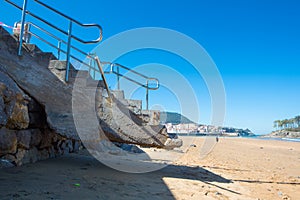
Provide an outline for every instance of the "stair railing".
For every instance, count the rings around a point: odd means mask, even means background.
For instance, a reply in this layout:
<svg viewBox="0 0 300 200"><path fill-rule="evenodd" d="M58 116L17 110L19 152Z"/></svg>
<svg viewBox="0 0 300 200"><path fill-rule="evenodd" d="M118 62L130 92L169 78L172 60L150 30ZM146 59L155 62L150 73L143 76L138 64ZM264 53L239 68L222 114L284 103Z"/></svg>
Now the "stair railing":
<svg viewBox="0 0 300 200"><path fill-rule="evenodd" d="M117 87L119 91L120 89L120 77L121 77L144 88L146 89L146 110L150 109L149 108L149 90L157 90L160 86L159 81L157 78L149 77L136 71L129 68L120 64L116 63L106 62L102 62L103 65L108 65L110 66L109 71L105 71L104 73L109 74L113 74L117 76ZM129 72L134 74L145 80L145 83L140 82L130 77L120 73L120 68L126 70Z"/></svg>
<svg viewBox="0 0 300 200"><path fill-rule="evenodd" d="M87 53L72 45L71 44L71 40L72 38L84 44L88 44L97 43L102 40L102 29L100 25L96 24L83 24L49 6L42 2L38 0L33 0L45 7L60 15L69 20L69 30L65 31L47 21L27 10L26 9L28 0L24 0L23 8L14 3L9 0L4 0L6 1L21 10L22 10L22 14L21 27L19 38L19 55L22 55L22 41L24 29L25 22L25 18L26 14L28 14L40 21L64 34L68 36L68 40L66 41L35 24L32 22L28 22L29 26L34 28L49 36L57 41L57 45L56 45L45 39L37 33L30 28L28 31L28 33L41 41L47 44L53 48L57 50L57 57L59 60L61 52L67 56L66 75L65 79L67 83L69 79L70 57L88 68L90 76L92 70L93 72L92 78L96 79L96 72L100 73L102 79L109 98L110 99L112 98L108 84L106 80L105 74L113 74L117 76L117 82L119 91L120 89L120 77L121 77L142 87L146 89L146 109L149 110L149 90L157 90L159 87L159 80L156 78L146 76L138 72L127 67L117 63L105 62L101 62L99 58L96 54L91 53ZM97 27L99 30L99 38L95 40L85 41L73 35L72 34L72 24L75 23L83 27ZM142 83L120 73L120 68L132 73L144 79L145 79L145 83ZM71 48L90 60L89 64L83 61L79 58L71 54ZM104 71L102 67L109 64L109 71ZM67 51L61 48L62 44L67 45ZM152 85L156 85L153 88Z"/></svg>
<svg viewBox="0 0 300 200"><path fill-rule="evenodd" d="M69 79L70 60L71 56L70 57L71 47L71 40L74 39L84 44L91 44L100 42L102 39L102 28L100 25L96 24L83 24L76 20L51 7L48 5L38 0L34 0L34 1L48 9L68 20L69 20L69 24L68 31L66 31L60 28L46 20L42 18L27 10L27 6L28 0L24 0L23 3L23 7L21 7L9 0L4 0L19 9L22 10L21 27L19 38L19 46L18 55L21 56L22 54L22 48L24 29L25 19L27 14L31 16L49 26L55 29L63 34L67 36L67 41L66 62L66 74L65 79L67 83ZM80 26L85 28L94 27L98 29L99 31L99 37L95 40L84 40L72 34L72 28L73 24L76 24Z"/></svg>
<svg viewBox="0 0 300 200"><path fill-rule="evenodd" d="M142 87L146 89L146 109L149 110L149 90L157 90L159 87L159 81L157 78L149 77L125 66L117 63L105 62L101 62L98 57L95 53L86 53L76 47L71 45L71 48L75 50L81 54L85 57L89 59L88 64L70 53L70 57L88 68L89 72L93 79L96 79L96 72L100 73L101 77L104 82L105 87L108 92L108 96L111 96L108 84L105 77L105 74L112 74L116 75L117 79L117 88L119 91L121 87L120 84L120 77L121 77ZM29 31L29 35L30 34L53 48L57 50L57 57L59 58L61 53L67 54L67 52L61 48L61 44L67 44L67 42L47 31L42 28L31 22L27 23L32 27ZM130 77L120 73L120 68L132 73L144 79L145 81L144 83L137 81ZM56 40L57 40L57 46L42 37L37 33L33 32L33 28L35 28ZM103 71L104 65L108 65L108 70Z"/></svg>

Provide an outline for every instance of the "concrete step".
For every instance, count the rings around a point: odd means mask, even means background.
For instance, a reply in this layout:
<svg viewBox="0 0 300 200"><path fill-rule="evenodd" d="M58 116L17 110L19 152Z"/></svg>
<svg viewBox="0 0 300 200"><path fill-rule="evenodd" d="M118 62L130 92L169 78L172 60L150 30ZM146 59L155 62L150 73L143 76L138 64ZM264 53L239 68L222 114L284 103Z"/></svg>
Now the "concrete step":
<svg viewBox="0 0 300 200"><path fill-rule="evenodd" d="M125 98L124 91L122 90L110 90L110 91L114 96L116 98L120 101L124 100Z"/></svg>
<svg viewBox="0 0 300 200"><path fill-rule="evenodd" d="M52 60L57 60L57 59L52 52L43 52L39 53L35 53L35 56L34 56L37 61L37 62L42 63L47 63L48 61L48 63Z"/></svg>
<svg viewBox="0 0 300 200"><path fill-rule="evenodd" d="M44 108L47 118L47 122L52 131L60 135L70 139L83 139L78 136L78 130L83 130L87 135L87 140L91 140L95 143L93 136L97 139L101 139L104 131L106 137L112 141L126 143L138 144L145 146L165 147L169 148L169 138L165 128L160 126L152 127L146 124L144 125L142 120L128 108L128 104L134 103L129 101L125 106L115 98L114 101L108 100L103 102L102 94L103 88L96 88L96 94L94 88L81 87L82 83L76 88L77 80L74 85L65 84L64 80L65 66L65 62L54 60L44 63L42 67L28 52L24 51L21 58L17 56L17 42L9 34L9 33L0 27L0 62L1 70L5 71L15 82ZM96 98L96 104L98 119L95 115L95 105L90 103ZM53 75L53 71L61 73L61 80L58 80L57 76ZM79 111L74 115L74 105L78 107ZM119 92L119 97L124 100L123 92ZM83 127L78 126L80 122L76 120L83 120ZM83 83L87 83L86 78L79 79ZM70 70L77 74L77 73L72 65ZM82 73L87 75L88 71ZM100 122L101 130L98 127ZM48 66L48 70L44 65Z"/></svg>
<svg viewBox="0 0 300 200"><path fill-rule="evenodd" d="M77 70L71 65L70 64L69 79L69 83L74 83L74 82L77 78L84 79L85 79L84 86L83 84L84 87L93 88L98 87L96 88L103 87L104 87L104 84L102 80L95 80L90 76L89 71L83 70ZM53 73L61 80L65 82L66 66L66 61L52 60L51 60L48 67L52 73Z"/></svg>
<svg viewBox="0 0 300 200"><path fill-rule="evenodd" d="M23 45L24 49L28 52L33 54L37 53L41 53L42 51L38 46L34 44L26 43L24 41Z"/></svg>
<svg viewBox="0 0 300 200"><path fill-rule="evenodd" d="M136 100L130 99L126 99L128 108L134 112L135 114L140 115L142 114L142 100Z"/></svg>
<svg viewBox="0 0 300 200"><path fill-rule="evenodd" d="M51 72L57 76L61 81L65 82L66 68L66 61L55 60L51 60L49 63L48 68ZM88 74L87 70L86 72L83 71L79 73L78 72L72 65L73 64L70 64L69 77L70 80L73 80L77 75L78 74L82 77L88 78ZM71 82L73 81L69 81Z"/></svg>
<svg viewBox="0 0 300 200"><path fill-rule="evenodd" d="M123 90L110 90L110 91L118 101L119 101L125 106L133 112L138 115L142 114L141 113L142 107L142 100L126 99L125 100L125 95Z"/></svg>

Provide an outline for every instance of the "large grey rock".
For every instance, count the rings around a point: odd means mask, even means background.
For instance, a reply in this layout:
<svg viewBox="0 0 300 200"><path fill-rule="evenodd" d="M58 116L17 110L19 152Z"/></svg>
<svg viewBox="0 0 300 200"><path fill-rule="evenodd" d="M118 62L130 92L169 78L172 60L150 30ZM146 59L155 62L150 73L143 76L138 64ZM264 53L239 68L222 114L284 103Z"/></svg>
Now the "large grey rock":
<svg viewBox="0 0 300 200"><path fill-rule="evenodd" d="M29 163L34 163L38 161L39 159L39 150L38 152L37 148L33 147L33 148L29 150L19 149L18 148L18 152L15 154L16 158L16 162L17 166L18 166Z"/></svg>
<svg viewBox="0 0 300 200"><path fill-rule="evenodd" d="M0 156L7 154L14 154L16 152L17 148L17 139L16 134L14 130L8 130L7 128L3 127L0 130Z"/></svg>
<svg viewBox="0 0 300 200"><path fill-rule="evenodd" d="M5 126L7 123L7 115L5 109L5 104L1 93L0 96L0 127ZM0 81L0 87L1 89L1 84L2 84Z"/></svg>
<svg viewBox="0 0 300 200"><path fill-rule="evenodd" d="M30 148L31 136L31 130L19 130L21 131L17 131L16 133L18 144L18 146L19 148L28 149Z"/></svg>
<svg viewBox="0 0 300 200"><path fill-rule="evenodd" d="M13 164L11 164L13 163L8 160L4 159L0 159L0 169L4 168L8 168L16 166Z"/></svg>
<svg viewBox="0 0 300 200"><path fill-rule="evenodd" d="M54 132L49 130L45 130L42 134L42 138L39 146L39 149L47 148L52 146L54 142L56 142L58 139L58 135Z"/></svg>
<svg viewBox="0 0 300 200"><path fill-rule="evenodd" d="M28 109L27 104L30 99L18 86L8 75L0 71L0 122L0 126L6 126L7 128L14 129L24 129L28 127L29 125L29 120Z"/></svg>
<svg viewBox="0 0 300 200"><path fill-rule="evenodd" d="M42 140L42 134L40 130L38 129L30 129L31 134L30 147L32 147L39 146Z"/></svg>
<svg viewBox="0 0 300 200"><path fill-rule="evenodd" d="M27 105L19 102L16 102L14 106L11 114L8 119L6 126L7 127L11 129L26 129L29 125L29 118Z"/></svg>
<svg viewBox="0 0 300 200"><path fill-rule="evenodd" d="M182 140L178 138L177 139L171 138L173 139L169 138L168 138L165 143L164 146L165 144L165 149L172 149L177 148L182 146L183 144Z"/></svg>

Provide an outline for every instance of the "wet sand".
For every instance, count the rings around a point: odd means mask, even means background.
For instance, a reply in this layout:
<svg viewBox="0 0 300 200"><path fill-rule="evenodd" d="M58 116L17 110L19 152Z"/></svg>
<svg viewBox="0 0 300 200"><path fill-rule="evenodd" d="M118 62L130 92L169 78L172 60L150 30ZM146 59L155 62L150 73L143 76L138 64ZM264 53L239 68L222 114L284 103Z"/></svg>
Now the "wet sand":
<svg viewBox="0 0 300 200"><path fill-rule="evenodd" d="M102 164L84 151L78 154L72 154L61 157L19 167L0 170L0 199L128 199L254 199L299 199L300 195L300 143L292 142L235 138L221 138L214 148L206 157L202 158L204 138L185 138L186 143L183 154L172 164L160 170L143 174L133 174L117 171ZM161 150L162 154L167 153ZM170 151L167 156L170 157Z"/></svg>

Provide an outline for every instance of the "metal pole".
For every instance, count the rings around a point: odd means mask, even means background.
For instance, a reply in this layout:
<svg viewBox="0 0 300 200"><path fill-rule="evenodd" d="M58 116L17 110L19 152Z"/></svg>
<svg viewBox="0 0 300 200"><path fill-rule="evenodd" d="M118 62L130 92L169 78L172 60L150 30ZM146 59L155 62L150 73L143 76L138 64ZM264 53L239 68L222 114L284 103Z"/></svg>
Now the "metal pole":
<svg viewBox="0 0 300 200"><path fill-rule="evenodd" d="M119 73L120 75L119 67L118 65L117 68L117 86L119 91L120 89L120 80Z"/></svg>
<svg viewBox="0 0 300 200"><path fill-rule="evenodd" d="M91 75L92 62L93 62L91 57L89 58L90 60L89 59L89 64L88 71L89 75ZM93 55L91 54L93 53L89 53L89 56ZM94 78L93 76L92 78Z"/></svg>
<svg viewBox="0 0 300 200"><path fill-rule="evenodd" d="M92 78L96 80L96 63L95 59L96 53L89 53L89 59L90 57L89 64L89 75L93 77ZM91 71L93 71L93 75L92 76Z"/></svg>
<svg viewBox="0 0 300 200"><path fill-rule="evenodd" d="M93 58L93 79L97 80L96 79L96 62ZM95 53L95 55L96 55L96 54Z"/></svg>
<svg viewBox="0 0 300 200"><path fill-rule="evenodd" d="M148 88L149 83L147 79L147 83L146 94L146 109L148 112L149 108L149 86Z"/></svg>
<svg viewBox="0 0 300 200"><path fill-rule="evenodd" d="M103 81L106 89L107 91L108 96L111 102L112 102L112 97L110 92L109 87L106 80L104 72L102 68L101 63L98 57L99 56L95 56L95 60L97 64L99 70Z"/></svg>
<svg viewBox="0 0 300 200"><path fill-rule="evenodd" d="M67 55L66 62L66 68L65 81L68 82L69 78L70 61L70 56L71 46L72 30L72 22L70 19L68 34L67 48L67 52L66 57Z"/></svg>
<svg viewBox="0 0 300 200"><path fill-rule="evenodd" d="M29 1L25 0L23 2L23 7L21 21L21 28L19 36L19 44L18 55L21 56L22 54L22 46L23 42L24 28L26 14L27 4L27 2Z"/></svg>
<svg viewBox="0 0 300 200"><path fill-rule="evenodd" d="M57 54L58 57L58 61L60 59L61 45L62 41L60 41L62 40L58 41L58 53L57 51L58 55Z"/></svg>

